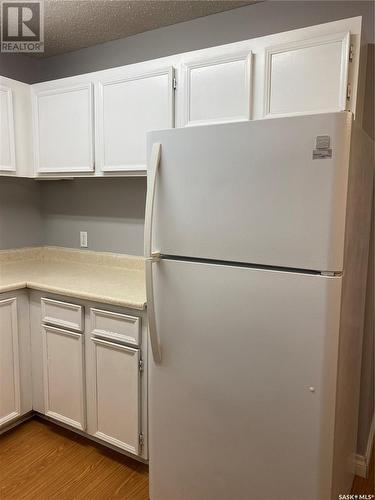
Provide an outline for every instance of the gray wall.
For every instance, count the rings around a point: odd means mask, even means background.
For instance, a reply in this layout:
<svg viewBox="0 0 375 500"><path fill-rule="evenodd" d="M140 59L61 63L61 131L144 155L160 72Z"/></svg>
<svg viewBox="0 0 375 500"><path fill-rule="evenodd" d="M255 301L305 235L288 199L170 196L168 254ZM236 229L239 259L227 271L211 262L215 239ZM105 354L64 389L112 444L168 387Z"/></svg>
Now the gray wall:
<svg viewBox="0 0 375 500"><path fill-rule="evenodd" d="M46 181L41 184L41 203L44 243L48 245L65 246L75 248L79 248L79 231L88 231L88 249L98 251L108 251L138 255L143 255L143 236L146 190L146 178L122 178L120 179L81 179L62 181Z"/></svg>
<svg viewBox="0 0 375 500"><path fill-rule="evenodd" d="M36 83L39 79L39 60L23 54L17 54L1 53L0 51L0 75L18 80L29 84Z"/></svg>
<svg viewBox="0 0 375 500"><path fill-rule="evenodd" d="M16 179L1 177L0 180L0 249L14 248L28 246L39 246L42 242L42 225L40 209L40 194L39 183L33 180L23 179Z"/></svg>

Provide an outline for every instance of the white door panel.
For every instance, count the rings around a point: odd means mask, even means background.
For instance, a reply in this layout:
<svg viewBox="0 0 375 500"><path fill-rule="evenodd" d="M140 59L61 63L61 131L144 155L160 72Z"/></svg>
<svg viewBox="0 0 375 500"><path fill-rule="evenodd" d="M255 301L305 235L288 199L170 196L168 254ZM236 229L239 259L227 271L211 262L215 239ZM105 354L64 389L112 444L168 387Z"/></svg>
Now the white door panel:
<svg viewBox="0 0 375 500"><path fill-rule="evenodd" d="M340 33L309 40L289 43L271 47L265 49L265 105L264 116L273 117L283 115L304 114L318 112L328 112L345 110L348 73L350 33Z"/></svg>
<svg viewBox="0 0 375 500"><path fill-rule="evenodd" d="M251 74L252 55L250 51L245 52L229 54L214 58L195 58L191 60L184 60L182 65L183 85L183 95L182 126L198 125L231 121L250 120Z"/></svg>
<svg viewBox="0 0 375 500"><path fill-rule="evenodd" d="M343 253L351 114L336 113L267 120L156 132L149 134L149 147L154 143L161 143L161 161L156 183L154 219L153 250L170 255L325 271L341 271L343 264ZM329 135L333 152L332 158L313 160L316 136Z"/></svg>
<svg viewBox="0 0 375 500"><path fill-rule="evenodd" d="M157 330L160 338L162 358L160 365L151 361L150 388L150 499L155 500L249 500L284 500L297 490L300 500L320 500L328 498L333 432L333 417L340 306L341 278L328 278L317 275L164 260L153 265Z"/></svg>
<svg viewBox="0 0 375 500"><path fill-rule="evenodd" d="M85 403L83 334L43 325L42 327L44 387L45 403L45 411L46 415L56 419L84 431L86 426Z"/></svg>
<svg viewBox="0 0 375 500"><path fill-rule="evenodd" d="M146 144L146 133L152 130L170 128L174 126L173 79L173 68L169 68L148 72L137 75L125 75L123 79L105 81L99 84L97 100L98 108L98 146L99 166L102 171L146 170L147 157Z"/></svg>
<svg viewBox="0 0 375 500"><path fill-rule="evenodd" d="M37 173L84 172L94 171L93 134L94 128L92 83L41 91L33 91L33 103L35 162Z"/></svg>
<svg viewBox="0 0 375 500"><path fill-rule="evenodd" d="M139 454L140 412L140 373L139 369L140 351L114 342L93 337L94 360L95 400L94 408L95 416L95 430L93 434L97 437L127 451L135 454Z"/></svg>

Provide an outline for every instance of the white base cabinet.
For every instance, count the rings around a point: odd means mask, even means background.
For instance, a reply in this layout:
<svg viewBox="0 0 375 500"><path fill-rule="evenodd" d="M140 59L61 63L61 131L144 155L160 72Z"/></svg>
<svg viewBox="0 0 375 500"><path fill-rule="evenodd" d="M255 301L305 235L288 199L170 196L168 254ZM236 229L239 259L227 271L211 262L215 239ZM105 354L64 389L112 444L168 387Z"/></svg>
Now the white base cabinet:
<svg viewBox="0 0 375 500"><path fill-rule="evenodd" d="M85 430L85 398L84 363L83 334L44 325L42 329L44 386L45 414L64 423L81 430Z"/></svg>
<svg viewBox="0 0 375 500"><path fill-rule="evenodd" d="M34 291L30 291L30 309L32 364L32 380L33 410L109 446L146 461L148 456L147 441L147 325L146 312L70 298Z"/></svg>
<svg viewBox="0 0 375 500"><path fill-rule="evenodd" d="M32 409L31 396L30 345L29 317L27 295L21 292L0 294L0 430L13 422Z"/></svg>
<svg viewBox="0 0 375 500"><path fill-rule="evenodd" d="M0 425L3 425L17 417L20 416L20 375L19 352L19 334L17 316L17 301L16 297L0 300L0 323L1 327L0 344L0 377L1 381L0 406Z"/></svg>
<svg viewBox="0 0 375 500"><path fill-rule="evenodd" d="M91 340L94 353L92 366L95 391L93 393L93 406L95 430L93 435L133 454L138 454L142 438L140 427L140 350L98 338L93 337Z"/></svg>

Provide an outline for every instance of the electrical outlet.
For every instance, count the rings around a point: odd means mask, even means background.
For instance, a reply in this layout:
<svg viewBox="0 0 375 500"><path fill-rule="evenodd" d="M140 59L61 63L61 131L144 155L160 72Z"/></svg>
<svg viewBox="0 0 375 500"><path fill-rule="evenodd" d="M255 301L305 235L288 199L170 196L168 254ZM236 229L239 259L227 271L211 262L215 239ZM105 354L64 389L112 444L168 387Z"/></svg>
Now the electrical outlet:
<svg viewBox="0 0 375 500"><path fill-rule="evenodd" d="M80 247L83 248L87 248L88 244L87 233L86 231L81 231L80 234Z"/></svg>

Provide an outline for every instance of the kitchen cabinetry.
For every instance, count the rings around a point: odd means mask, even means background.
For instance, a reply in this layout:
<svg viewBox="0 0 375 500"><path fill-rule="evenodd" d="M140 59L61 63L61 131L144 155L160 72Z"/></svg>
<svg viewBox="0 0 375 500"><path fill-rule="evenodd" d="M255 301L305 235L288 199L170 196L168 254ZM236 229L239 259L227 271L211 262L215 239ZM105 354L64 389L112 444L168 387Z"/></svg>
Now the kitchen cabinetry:
<svg viewBox="0 0 375 500"><path fill-rule="evenodd" d="M147 338L146 331L147 326L145 313L133 314L131 310L113 306L104 306L100 304L53 295L47 295L33 290L30 295L33 386L33 409L56 421L74 428L97 440L147 460Z"/></svg>
<svg viewBox="0 0 375 500"><path fill-rule="evenodd" d="M0 324L1 328L0 341L0 351L1 357L0 370L1 386L0 409L0 426L20 416L20 374L19 351L19 336L17 316L17 299L14 297L0 300Z"/></svg>
<svg viewBox="0 0 375 500"><path fill-rule="evenodd" d="M146 133L151 130L278 117L288 115L321 113L345 110L351 111L360 118L363 97L358 91L361 33L361 18L357 17L181 54L125 66L32 85L34 170L31 175L26 164L24 145L32 134L17 133L17 123L27 123L28 119L21 119L20 113L31 114L26 104L18 108L16 120L16 147L17 173L8 145L2 154L3 175L30 175L43 178L139 175L146 175ZM9 93L3 92L1 99L5 117L1 124L5 143L11 143L11 128L8 124Z"/></svg>
<svg viewBox="0 0 375 500"><path fill-rule="evenodd" d="M96 388L94 395L94 414L95 428L94 435L99 438L134 454L138 454L141 437L140 426L140 373L141 365L140 350L115 342L93 337L91 340L94 351L93 377Z"/></svg>
<svg viewBox="0 0 375 500"><path fill-rule="evenodd" d="M8 78L0 76L0 176L8 176L33 177L32 131L31 122L32 118L31 105L30 85Z"/></svg>
<svg viewBox="0 0 375 500"><path fill-rule="evenodd" d="M146 133L151 130L170 128L174 126L174 95L173 82L174 72L173 67L152 69L140 72L129 67L119 70L115 73L101 79L97 86L96 100L97 104L97 166L102 172L131 171L146 171Z"/></svg>
<svg viewBox="0 0 375 500"><path fill-rule="evenodd" d="M83 334L46 325L42 327L43 353L44 391L45 401L45 414L50 417L76 428L85 430L85 402Z"/></svg>
<svg viewBox="0 0 375 500"><path fill-rule="evenodd" d="M222 54L214 57L196 56L191 59L187 58L182 64L182 80L183 90L181 116L182 120L181 126L199 125L221 122L250 120L251 90L251 75L252 53L248 50L242 52L237 50L227 53L223 49Z"/></svg>
<svg viewBox="0 0 375 500"><path fill-rule="evenodd" d="M348 74L350 42L350 33L346 32L271 46L265 49L264 112L264 117L276 117L282 115L308 114L315 112L332 112L345 110L346 105Z"/></svg>
<svg viewBox="0 0 375 500"><path fill-rule="evenodd" d="M0 387L0 429L6 426L26 413L31 410L30 357L30 347L29 320L27 298L23 293L18 292L14 294L6 293L0 295L0 378L1 382Z"/></svg>
<svg viewBox="0 0 375 500"><path fill-rule="evenodd" d="M94 171L94 126L93 103L93 92L91 83L79 83L67 86L59 83L51 83L39 89L34 87L33 94L34 157L36 173L81 173Z"/></svg>
<svg viewBox="0 0 375 500"><path fill-rule="evenodd" d="M0 148L0 171L16 172L15 147L14 126L13 107L12 89L9 87L4 85L0 85L0 135L1 139Z"/></svg>

